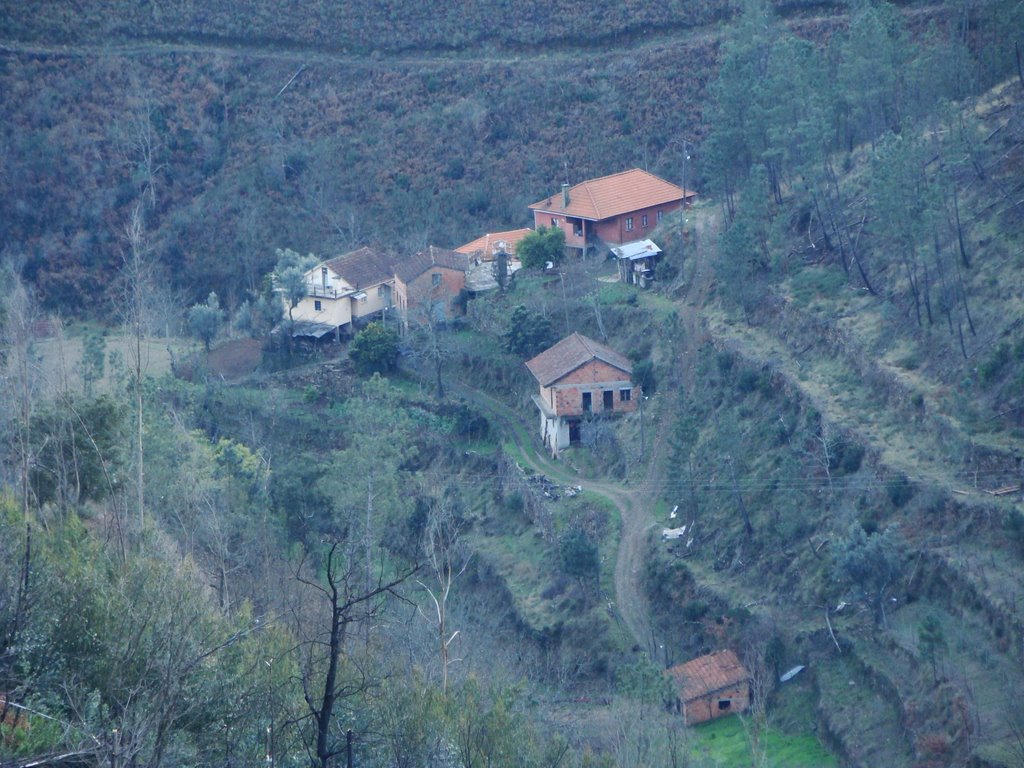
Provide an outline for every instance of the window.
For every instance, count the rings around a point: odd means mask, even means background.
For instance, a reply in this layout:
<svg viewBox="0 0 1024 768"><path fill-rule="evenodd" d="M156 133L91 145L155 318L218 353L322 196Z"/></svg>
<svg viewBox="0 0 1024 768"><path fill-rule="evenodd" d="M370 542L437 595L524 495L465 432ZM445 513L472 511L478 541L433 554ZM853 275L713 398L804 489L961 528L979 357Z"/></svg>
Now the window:
<svg viewBox="0 0 1024 768"><path fill-rule="evenodd" d="M583 232L583 224L581 220L577 220L573 222L573 234L578 237L582 236Z"/></svg>
<svg viewBox="0 0 1024 768"><path fill-rule="evenodd" d="M315 300L314 303L314 307L316 312L322 311L322 302L319 300Z"/></svg>
<svg viewBox="0 0 1024 768"><path fill-rule="evenodd" d="M440 285L442 277L440 273L433 273L431 276L432 281L432 285L436 287Z"/></svg>
<svg viewBox="0 0 1024 768"><path fill-rule="evenodd" d="M551 226L553 227L557 227L559 223L559 221L556 217L552 217L551 220Z"/></svg>
<svg viewBox="0 0 1024 768"><path fill-rule="evenodd" d="M643 214L641 218L641 224L642 228L647 228L648 226L648 216L647 214Z"/></svg>
<svg viewBox="0 0 1024 768"><path fill-rule="evenodd" d="M377 294L379 298L383 298L385 295L385 287L384 285L380 285L377 290Z"/></svg>
<svg viewBox="0 0 1024 768"><path fill-rule="evenodd" d="M626 220L626 228L625 226L626 231L632 231L634 228L634 217L627 217Z"/></svg>
<svg viewBox="0 0 1024 768"><path fill-rule="evenodd" d="M663 211L659 210L656 215L657 217L657 221L660 225L663 219Z"/></svg>
<svg viewBox="0 0 1024 768"><path fill-rule="evenodd" d="M730 709L731 705L731 700L727 699L723 699L718 701L718 710L722 711Z"/></svg>
<svg viewBox="0 0 1024 768"><path fill-rule="evenodd" d="M631 399L631 389L627 388L619 389L619 396L620 402L629 402Z"/></svg>
<svg viewBox="0 0 1024 768"><path fill-rule="evenodd" d="M582 392L582 410L585 412L590 412L592 409L592 393L588 392Z"/></svg>
<svg viewBox="0 0 1024 768"><path fill-rule="evenodd" d="M611 390L606 390L602 392L603 398L603 409L607 411L613 409L614 405L614 392Z"/></svg>

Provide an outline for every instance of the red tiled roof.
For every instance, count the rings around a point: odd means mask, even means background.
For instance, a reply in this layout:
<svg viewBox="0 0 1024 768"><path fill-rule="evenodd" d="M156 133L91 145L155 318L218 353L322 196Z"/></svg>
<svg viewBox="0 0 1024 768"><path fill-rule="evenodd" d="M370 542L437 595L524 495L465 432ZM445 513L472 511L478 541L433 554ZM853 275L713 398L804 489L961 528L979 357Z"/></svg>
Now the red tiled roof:
<svg viewBox="0 0 1024 768"><path fill-rule="evenodd" d="M703 656L673 667L667 671L679 686L681 699L685 702L692 700L748 680L750 676L733 651L725 650Z"/></svg>
<svg viewBox="0 0 1024 768"><path fill-rule="evenodd" d="M469 257L465 254L429 245L426 250L417 253L395 264L394 273L404 282L409 283L417 277L435 266L465 272L469 270Z"/></svg>
<svg viewBox="0 0 1024 768"><path fill-rule="evenodd" d="M490 260L502 247L508 255L515 255L516 245L524 237L533 231L528 228L487 234L455 249L458 252L473 256L477 254L482 258Z"/></svg>
<svg viewBox="0 0 1024 768"><path fill-rule="evenodd" d="M626 171L583 182L569 188L569 205L565 208L561 191L528 207L532 209L590 220L598 221L645 208L681 200L695 196L695 192L685 190L640 168Z"/></svg>
<svg viewBox="0 0 1024 768"><path fill-rule="evenodd" d="M543 387L548 386L577 368L595 358L622 370L629 376L632 372L632 367L628 359L610 348L578 333L573 333L527 362L527 367Z"/></svg>
<svg viewBox="0 0 1024 768"><path fill-rule="evenodd" d="M334 258L326 262L326 266L356 289L365 289L392 279L394 273L392 267L395 258L386 252L364 247L357 250Z"/></svg>

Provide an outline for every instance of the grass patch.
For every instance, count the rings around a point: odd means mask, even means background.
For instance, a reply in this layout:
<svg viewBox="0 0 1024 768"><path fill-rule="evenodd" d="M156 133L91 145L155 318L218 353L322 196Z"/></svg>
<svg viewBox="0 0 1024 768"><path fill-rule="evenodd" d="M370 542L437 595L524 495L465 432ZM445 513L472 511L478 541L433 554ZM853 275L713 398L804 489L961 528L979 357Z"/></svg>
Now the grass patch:
<svg viewBox="0 0 1024 768"><path fill-rule="evenodd" d="M848 280L842 272L824 267L815 266L802 269L795 273L789 281L789 292L795 304L800 307L807 307L817 300L824 298L835 298Z"/></svg>
<svg viewBox="0 0 1024 768"><path fill-rule="evenodd" d="M715 766L726 768L753 765L754 761L744 723L738 716L729 716L695 727L693 731L695 739L694 752ZM827 768L838 765L837 759L826 751L813 734L787 734L769 727L766 738L767 765L776 768Z"/></svg>

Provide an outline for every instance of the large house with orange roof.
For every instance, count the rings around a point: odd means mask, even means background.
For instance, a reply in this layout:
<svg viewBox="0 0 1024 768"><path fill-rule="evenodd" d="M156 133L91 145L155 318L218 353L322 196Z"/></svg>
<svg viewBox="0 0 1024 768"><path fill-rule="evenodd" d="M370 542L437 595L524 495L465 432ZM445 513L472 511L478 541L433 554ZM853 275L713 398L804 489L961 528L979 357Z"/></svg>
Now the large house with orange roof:
<svg viewBox="0 0 1024 768"><path fill-rule="evenodd" d="M533 213L535 228L556 226L563 230L567 246L583 253L601 243L611 246L645 239L664 218L684 204L691 205L697 193L682 188L641 169L632 169L573 185L563 184L561 191L529 206Z"/></svg>

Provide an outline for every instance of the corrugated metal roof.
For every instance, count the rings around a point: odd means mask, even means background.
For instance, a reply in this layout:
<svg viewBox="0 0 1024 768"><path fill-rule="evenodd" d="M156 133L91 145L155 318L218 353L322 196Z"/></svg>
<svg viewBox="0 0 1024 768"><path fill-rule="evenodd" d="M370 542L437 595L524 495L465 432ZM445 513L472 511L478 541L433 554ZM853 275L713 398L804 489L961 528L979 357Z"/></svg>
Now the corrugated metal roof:
<svg viewBox="0 0 1024 768"><path fill-rule="evenodd" d="M732 650L724 650L697 658L671 668L667 672L675 681L680 689L680 698L685 702L693 700L748 680L750 676Z"/></svg>
<svg viewBox="0 0 1024 768"><path fill-rule="evenodd" d="M310 321L301 321L293 323L291 336L295 338L308 337L319 339L328 334L336 331L337 327L332 325Z"/></svg>
<svg viewBox="0 0 1024 768"><path fill-rule="evenodd" d="M574 333L527 362L526 366L542 386L548 386L577 368L595 358L620 369L628 376L632 374L632 366L628 359L610 348L578 333Z"/></svg>
<svg viewBox="0 0 1024 768"><path fill-rule="evenodd" d="M529 206L530 209L595 221L599 221L626 213L672 202L679 202L696 194L690 190L685 193L682 188L641 169L633 169L582 182L569 189L569 205L564 207L562 191Z"/></svg>
<svg viewBox="0 0 1024 768"><path fill-rule="evenodd" d="M622 258L634 260L659 254L663 251L652 240L647 239L625 244L610 249L617 258Z"/></svg>

